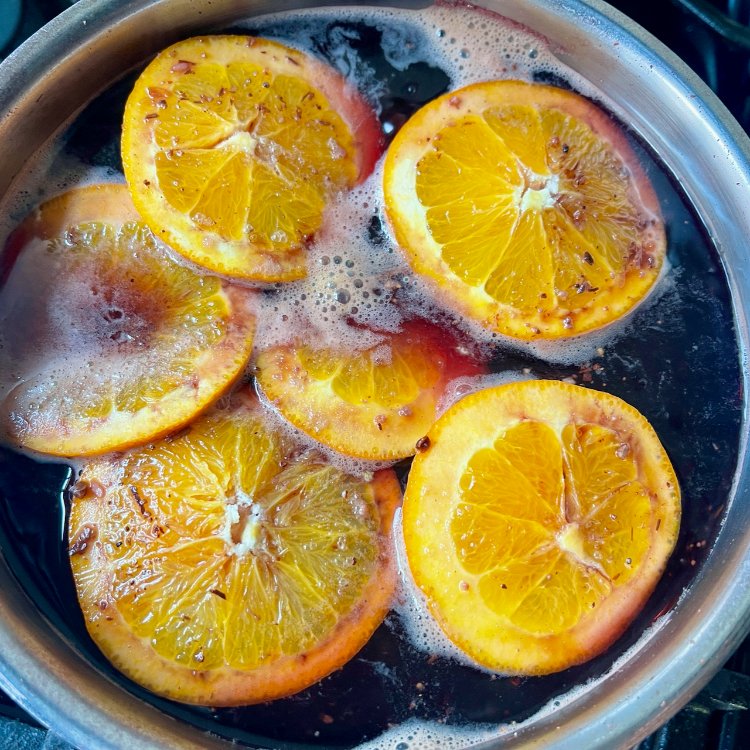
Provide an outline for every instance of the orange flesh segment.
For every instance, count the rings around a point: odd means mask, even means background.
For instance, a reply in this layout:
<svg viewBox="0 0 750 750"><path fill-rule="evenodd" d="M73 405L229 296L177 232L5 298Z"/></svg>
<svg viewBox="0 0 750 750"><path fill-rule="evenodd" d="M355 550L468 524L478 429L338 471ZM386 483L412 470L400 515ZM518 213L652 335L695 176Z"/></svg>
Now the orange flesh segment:
<svg viewBox="0 0 750 750"><path fill-rule="evenodd" d="M480 529L485 537L505 540L504 527L513 528L513 547L488 556L484 565L465 566L480 579L480 590L487 593L487 605L520 626L542 635L576 624L581 615L580 599L590 597L589 607L609 594L614 583L624 584L639 567L648 551L650 504L648 492L638 480L633 458L617 457L623 446L612 431L599 427L578 429L568 424L563 431L564 447L548 426L529 420L509 429L490 449L483 449L474 455L461 479L463 503L456 509L451 524L458 559L474 559L477 542L465 528ZM543 579L553 573L557 580L546 604L542 606L539 591ZM540 457L532 476L526 467L529 455ZM503 478L503 488L497 488L498 476ZM558 601L559 591L569 592ZM624 528L617 518L627 519Z"/></svg>

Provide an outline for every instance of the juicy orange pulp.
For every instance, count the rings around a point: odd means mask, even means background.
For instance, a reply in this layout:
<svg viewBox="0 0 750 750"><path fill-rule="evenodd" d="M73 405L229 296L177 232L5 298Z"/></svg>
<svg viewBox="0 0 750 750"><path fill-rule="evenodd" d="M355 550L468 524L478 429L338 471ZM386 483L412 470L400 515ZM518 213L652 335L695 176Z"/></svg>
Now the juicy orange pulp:
<svg viewBox="0 0 750 750"><path fill-rule="evenodd" d="M257 381L263 393L287 420L313 438L343 454L371 460L392 460L414 455L418 443L436 419L440 403L449 382L458 377L478 374L483 368L468 356L446 332L424 321L414 320L405 324L397 334L382 333L380 342L362 351L314 348L310 343L277 347L261 353L256 359Z"/></svg>
<svg viewBox="0 0 750 750"><path fill-rule="evenodd" d="M445 413L428 434L430 448L416 456L409 477L404 503L404 534L409 566L435 617L450 639L476 661L496 671L519 674L545 674L585 661L608 647L639 612L662 573L677 538L680 516L679 487L667 455L645 418L617 397L554 381L528 381L485 390L467 397Z"/></svg>
<svg viewBox="0 0 750 750"><path fill-rule="evenodd" d="M386 212L397 243L402 246L415 270L429 278L455 307L490 330L522 339L568 337L605 326L631 310L647 293L658 277L665 256L665 238L656 195L618 124L594 104L570 91L517 81L489 81L451 92L427 104L399 131L385 158L384 189Z"/></svg>
<svg viewBox="0 0 750 750"><path fill-rule="evenodd" d="M138 219L124 185L107 184L72 190L42 205L22 223L9 240L10 252L34 263L33 276L24 276L21 290L10 280L4 293L18 296L8 327L4 366L18 373L18 383L2 401L2 425L10 442L40 452L66 456L90 455L138 444L182 426L217 398L242 373L252 349L255 318L251 309L252 292L226 284L216 277L203 276L175 262Z"/></svg>
<svg viewBox="0 0 750 750"><path fill-rule="evenodd" d="M256 401L245 392L194 422L183 434L125 454L88 463L74 488L69 537L72 568L87 627L104 654L122 672L154 692L184 702L211 705L235 705L270 700L301 690L344 664L363 646L388 610L395 583L389 528L401 493L393 471L381 471L369 483L347 475L307 453L268 426Z"/></svg>
<svg viewBox="0 0 750 750"><path fill-rule="evenodd" d="M122 152L125 175L136 206L155 234L195 263L222 274L263 281L282 281L305 276L305 242L319 228L328 198L360 181L370 172L379 152L379 127L369 107L333 68L299 51L265 39L242 36L211 36L184 40L161 52L140 76L128 100L123 121Z"/></svg>

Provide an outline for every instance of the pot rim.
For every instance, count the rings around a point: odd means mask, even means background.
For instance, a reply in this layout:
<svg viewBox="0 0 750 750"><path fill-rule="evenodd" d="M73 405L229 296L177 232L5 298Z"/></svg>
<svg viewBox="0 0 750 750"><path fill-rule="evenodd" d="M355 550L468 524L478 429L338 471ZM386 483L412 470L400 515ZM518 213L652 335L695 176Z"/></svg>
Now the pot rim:
<svg viewBox="0 0 750 750"><path fill-rule="evenodd" d="M630 19L600 0L483 0L476 2L533 28L546 25L572 27L587 50L589 67L614 58L630 72L614 97L616 113L650 144L679 182L716 244L726 272L734 307L736 334L740 352L744 393L749 393L747 367L750 273L742 242L750 233L750 139L715 95L683 61ZM620 661L605 680L586 686L575 698L530 724L520 725L501 741L504 747L548 747L571 750L633 746L663 723L707 683L750 630L750 589L742 583L750 576L750 463L748 452L748 401L744 398L738 459L725 522L703 568L667 617L641 641L630 659ZM79 652L69 646L54 626L42 618L3 560L0 567L0 687L45 725L78 747L120 748L228 748L236 745L176 720L99 675ZM258 4L249 0L242 11L236 2L175 0L80 0L31 37L0 64L0 143L7 158L5 173L0 173L0 196L22 168L29 149L16 148L18 121L42 128L46 118L61 124L83 103L71 97L65 111L64 94L72 85L77 67L98 63L86 101L113 81L113 62L103 63L103 46L116 50L123 72L143 57L128 51L126 28L129 19L141 14L154 19L168 5L185 18L169 26L169 40L188 35L199 6L205 11L199 25L215 29L232 18L251 15ZM669 142L670 124L681 127L700 148L681 150ZM662 96L664 102L679 103L675 111L652 112L654 121L645 116L645 105ZM559 59L580 73L580 50L559 49ZM274 11L306 7L305 0L276 2ZM422 8L429 3L405 2L398 7ZM152 49L165 47L154 30ZM497 747L495 740L480 747Z"/></svg>

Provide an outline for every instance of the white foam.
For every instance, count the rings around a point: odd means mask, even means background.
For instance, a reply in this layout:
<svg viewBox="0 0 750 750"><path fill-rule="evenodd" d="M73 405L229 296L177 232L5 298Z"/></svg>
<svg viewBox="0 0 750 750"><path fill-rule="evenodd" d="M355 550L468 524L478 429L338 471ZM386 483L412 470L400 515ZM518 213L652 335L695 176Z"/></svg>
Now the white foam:
<svg viewBox="0 0 750 750"><path fill-rule="evenodd" d="M396 70L405 71L411 65L423 62L443 70L450 77L450 89L485 80L511 78L530 81L540 73L565 81L574 89L594 99L614 105L593 83L576 73L559 60L545 38L531 30L488 10L446 3L415 10L367 7L353 9L339 8L334 12L324 9L295 10L295 27L284 26L283 42L309 51L315 48L316 19L324 19L344 24L348 21L361 21L383 32L381 44L385 58ZM338 70L353 82L373 102L382 88L382 83L375 78L375 71L359 59L352 45L359 40L355 30L337 25L325 39L327 55ZM246 25L262 32L288 17L283 12L248 20Z"/></svg>
<svg viewBox="0 0 750 750"><path fill-rule="evenodd" d="M385 732L377 738L358 746L359 750L438 750L463 750L492 740L508 733L514 724L501 725L501 727L484 727L480 725L469 727L450 726L409 718L400 725Z"/></svg>
<svg viewBox="0 0 750 750"><path fill-rule="evenodd" d="M383 339L377 332L394 332L400 330L403 318L400 308L392 303L405 275L409 274L404 259L391 245L377 245L370 237L370 225L377 213L380 172L380 165L366 182L332 202L326 210L323 224L309 249L307 262L308 278L295 282L275 285L272 294L265 296L259 315L259 328L256 334L256 348L260 351L275 345L291 343L302 339L320 348L342 348L349 351L361 351L376 345Z"/></svg>
<svg viewBox="0 0 750 750"><path fill-rule="evenodd" d="M455 646L444 633L430 613L426 599L414 580L409 567L404 539L401 509L397 509L393 523L393 538L399 574L399 588L394 607L404 627L409 641L418 650L431 655L436 655L451 659L462 664L486 671Z"/></svg>

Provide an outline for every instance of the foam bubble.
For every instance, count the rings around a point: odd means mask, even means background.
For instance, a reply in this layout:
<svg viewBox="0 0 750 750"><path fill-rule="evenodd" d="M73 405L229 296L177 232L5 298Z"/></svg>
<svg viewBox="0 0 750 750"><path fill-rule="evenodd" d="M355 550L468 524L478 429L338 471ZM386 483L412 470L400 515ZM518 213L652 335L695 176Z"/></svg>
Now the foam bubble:
<svg viewBox="0 0 750 750"><path fill-rule="evenodd" d="M385 732L376 739L359 745L359 750L437 750L463 750L493 740L511 730L512 724L502 725L503 729L499 731L497 727L470 726L466 727L449 726L413 719L408 719L400 725Z"/></svg>

